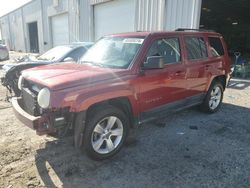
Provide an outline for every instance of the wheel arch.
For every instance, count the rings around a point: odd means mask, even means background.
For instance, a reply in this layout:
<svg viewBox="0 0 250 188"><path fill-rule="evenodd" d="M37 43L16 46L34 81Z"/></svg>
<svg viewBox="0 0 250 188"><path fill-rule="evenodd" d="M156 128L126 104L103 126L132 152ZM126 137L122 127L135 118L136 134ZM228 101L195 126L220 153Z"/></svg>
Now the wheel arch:
<svg viewBox="0 0 250 188"><path fill-rule="evenodd" d="M212 78L207 88L207 92L208 91L211 85L214 81L220 82L222 84L224 91L226 89L227 79L226 75L218 75L220 76L216 76Z"/></svg>
<svg viewBox="0 0 250 188"><path fill-rule="evenodd" d="M102 108L103 106L108 105L113 106L119 109L128 117L130 124L130 128L133 128L134 126L134 118L132 105L128 97L118 97L116 98L109 99L102 101L98 102L91 105L86 109L86 119L91 116L92 113L97 110Z"/></svg>
<svg viewBox="0 0 250 188"><path fill-rule="evenodd" d="M221 76L217 76L213 79L216 81L220 82L222 85L225 91L226 87L226 80L227 80L225 75L219 75Z"/></svg>

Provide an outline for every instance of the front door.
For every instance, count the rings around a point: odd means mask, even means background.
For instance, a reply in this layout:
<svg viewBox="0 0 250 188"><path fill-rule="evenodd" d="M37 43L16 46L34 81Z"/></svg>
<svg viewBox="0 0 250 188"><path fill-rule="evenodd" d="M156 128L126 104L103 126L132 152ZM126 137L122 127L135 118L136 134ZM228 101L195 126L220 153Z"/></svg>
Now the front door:
<svg viewBox="0 0 250 188"><path fill-rule="evenodd" d="M178 37L173 37L169 38L163 38L155 40L152 44L149 50L145 59L152 56L159 56L163 57L165 65L163 69L158 69L144 70L143 74L139 77L140 92L140 96L139 96L141 112L149 119L149 116L153 116L160 111L164 111L166 104L174 102L185 97L186 85L186 80L185 82L186 74L186 68L183 62L180 47L180 42Z"/></svg>

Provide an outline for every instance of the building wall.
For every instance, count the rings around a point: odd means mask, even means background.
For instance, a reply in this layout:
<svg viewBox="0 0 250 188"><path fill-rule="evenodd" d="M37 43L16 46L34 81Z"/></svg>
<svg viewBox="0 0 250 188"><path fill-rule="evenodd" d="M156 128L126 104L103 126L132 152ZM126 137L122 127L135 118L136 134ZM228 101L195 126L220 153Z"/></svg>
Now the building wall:
<svg viewBox="0 0 250 188"><path fill-rule="evenodd" d="M79 28L80 34L80 36L79 37L81 41L93 41L94 39L94 23L93 18L94 20L93 10L93 6L90 1L86 1L78 0L80 1L79 5L80 9L80 21L79 25L80 29Z"/></svg>
<svg viewBox="0 0 250 188"><path fill-rule="evenodd" d="M135 23L136 21L135 30L138 31L153 31L162 30L164 29L164 25L165 1L167 0L137 0L136 17Z"/></svg>
<svg viewBox="0 0 250 188"><path fill-rule="evenodd" d="M70 32L69 30L70 36L70 42L75 42L80 41L79 39L80 35L79 31L80 15L80 11L79 7L80 5L80 1L83 1L81 0L70 0L68 1L69 5L68 4L69 8L68 10L69 14L69 26Z"/></svg>
<svg viewBox="0 0 250 188"><path fill-rule="evenodd" d="M38 32L38 33L39 50L42 51L43 51L43 43L44 39L43 34L43 18L41 8L41 1L39 0L35 0L37 1L33 1L22 8L23 13L24 31L25 41L27 49L25 50L29 51L30 49L30 42L29 35L28 24L33 22L37 22ZM11 29L14 29L12 26Z"/></svg>
<svg viewBox="0 0 250 188"><path fill-rule="evenodd" d="M60 14L67 13L69 21L69 37L70 43L76 41L94 41L95 39L94 6L100 3L108 3L112 1L118 1L116 0L34 0L29 3L5 16L0 18L2 37L5 40L8 47L14 50L29 51L29 46L28 23L35 21L37 21L38 25L39 45L40 53L46 51L52 47L52 36L51 19L52 17ZM148 31L169 30L173 30L177 28L199 28L200 13L202 0L135 0L135 10L126 10L135 16L133 22L134 27L133 31ZM117 19L116 15L114 15L113 19ZM119 0L123 2L127 0Z"/></svg>
<svg viewBox="0 0 250 188"><path fill-rule="evenodd" d="M178 28L191 28L195 29L199 28L200 18L202 0L167 0L166 3L166 13L165 28L169 30L174 30Z"/></svg>
<svg viewBox="0 0 250 188"><path fill-rule="evenodd" d="M135 14L134 27L134 31L151 31L170 30L174 30L178 28L199 28L200 16L200 12L201 8L202 0L135 0L136 5L135 12L128 10L126 11L131 11L131 14ZM93 16L94 14L93 7L100 3L105 3L109 4L109 1L117 1L115 0L91 0L87 1L80 1L80 40L94 40L95 25Z"/></svg>
<svg viewBox="0 0 250 188"><path fill-rule="evenodd" d="M131 32L133 32L135 27L135 23L136 3L134 0L117 0L113 1L110 1L106 3L103 3L94 5L94 31L95 39L98 39L105 35L116 33Z"/></svg>
<svg viewBox="0 0 250 188"><path fill-rule="evenodd" d="M27 52L29 51L30 47L28 24L32 22L37 22L38 30L39 48L40 54L52 48L52 38L51 17L65 13L69 14L68 15L69 23L69 31L70 35L69 38L71 42L79 41L79 14L79 2L83 0L59 0L58 4L54 4L52 0L34 0L29 3L18 9L13 11L5 16L1 17L0 20L2 31L2 35L8 47L13 50Z"/></svg>
<svg viewBox="0 0 250 188"><path fill-rule="evenodd" d="M201 8L202 0L137 0L137 9L136 30L143 31L149 31L170 30L174 30L178 28L195 28L193 29L199 28L200 16L200 12Z"/></svg>
<svg viewBox="0 0 250 188"><path fill-rule="evenodd" d="M43 26L43 31L42 31L44 39L43 43L43 47L42 52L46 51L53 47L52 41L53 41L52 31L52 27L51 22L52 17L56 16L61 14L68 13L68 6L69 8L68 0L64 0L58 1L58 4L54 4L53 0L40 0L42 5ZM71 28L68 25L69 29Z"/></svg>
<svg viewBox="0 0 250 188"><path fill-rule="evenodd" d="M110 1L114 1L112 0L89 0L91 6L92 5L98 4Z"/></svg>
<svg viewBox="0 0 250 188"><path fill-rule="evenodd" d="M42 23L43 25L43 51L46 51L53 47L51 42L52 40L50 29L50 22L49 13L51 12L50 10L53 5L53 0L42 0L41 3L42 6L41 9L43 17Z"/></svg>
<svg viewBox="0 0 250 188"><path fill-rule="evenodd" d="M12 12L9 16L9 22L11 38L11 49L15 50L16 51L25 51L26 48L24 34L23 25L22 14L22 10L20 9L16 10L18 11Z"/></svg>
<svg viewBox="0 0 250 188"><path fill-rule="evenodd" d="M9 17L7 16L3 16L5 17L1 17L0 21L1 27L2 41L3 39L6 45L7 45L8 49L11 49L11 43L10 32L9 21Z"/></svg>

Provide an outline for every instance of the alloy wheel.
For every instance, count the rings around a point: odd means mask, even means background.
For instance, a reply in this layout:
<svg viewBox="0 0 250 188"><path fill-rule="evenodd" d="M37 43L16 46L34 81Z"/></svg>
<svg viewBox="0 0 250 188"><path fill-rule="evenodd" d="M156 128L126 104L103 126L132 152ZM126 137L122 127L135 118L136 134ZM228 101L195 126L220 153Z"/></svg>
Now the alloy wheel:
<svg viewBox="0 0 250 188"><path fill-rule="evenodd" d="M107 154L111 152L116 149L121 142L123 135L123 124L121 120L117 117L113 116L108 116L110 117L106 117L97 123L93 130L91 138L91 143L94 150L96 152L100 154Z"/></svg>
<svg viewBox="0 0 250 188"><path fill-rule="evenodd" d="M211 91L209 103L209 108L213 110L217 108L219 105L221 101L222 93L221 89L217 84Z"/></svg>

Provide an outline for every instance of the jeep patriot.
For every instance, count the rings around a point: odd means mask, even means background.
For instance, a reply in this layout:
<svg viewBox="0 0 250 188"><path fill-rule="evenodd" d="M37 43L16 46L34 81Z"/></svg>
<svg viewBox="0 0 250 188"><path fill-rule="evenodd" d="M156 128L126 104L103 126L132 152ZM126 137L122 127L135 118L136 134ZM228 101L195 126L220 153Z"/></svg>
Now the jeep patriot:
<svg viewBox="0 0 250 188"><path fill-rule="evenodd" d="M143 123L164 117L168 114L195 105L200 105L201 109L209 113L214 113L220 108L225 88L229 77L230 67L227 49L222 36L218 33L207 31L188 31L184 29L172 32L138 32L108 35L102 38L84 55L78 64L62 64L39 67L23 71L18 82L18 86L21 91L21 97L11 99L15 114L20 121L36 131L38 135L49 134L65 135L68 131L73 130L75 147L83 148L90 157L97 160L106 159L117 153L121 148L128 134L134 127Z"/></svg>

